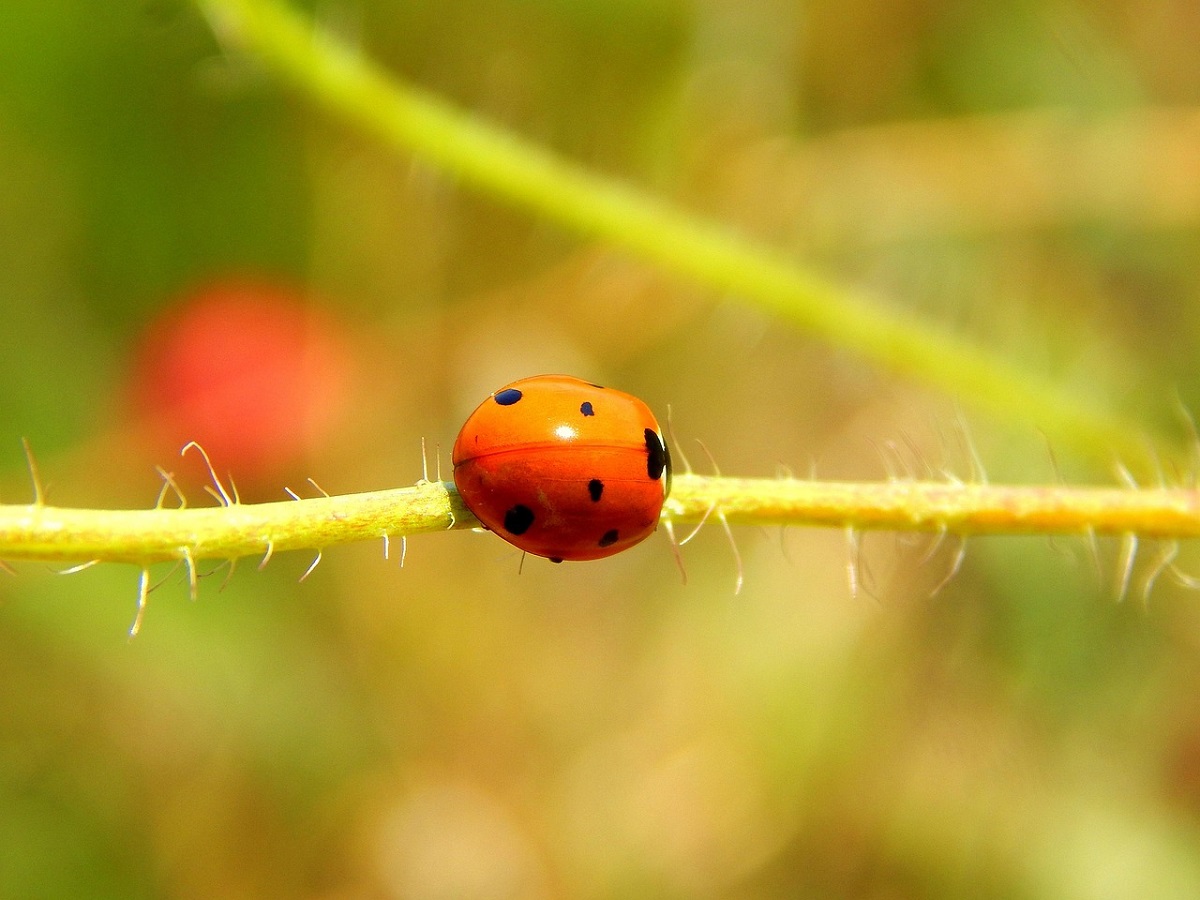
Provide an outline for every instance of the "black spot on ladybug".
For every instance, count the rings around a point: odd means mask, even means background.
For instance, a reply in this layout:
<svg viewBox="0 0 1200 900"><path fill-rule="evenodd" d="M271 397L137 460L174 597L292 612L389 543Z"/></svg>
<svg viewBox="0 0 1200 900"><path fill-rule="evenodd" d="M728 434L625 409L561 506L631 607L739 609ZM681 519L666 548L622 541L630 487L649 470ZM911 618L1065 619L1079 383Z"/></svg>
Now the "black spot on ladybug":
<svg viewBox="0 0 1200 900"><path fill-rule="evenodd" d="M590 401L586 401L581 404L580 409L581 414L586 417L594 416L594 411L592 403Z"/></svg>
<svg viewBox="0 0 1200 900"><path fill-rule="evenodd" d="M598 546L603 547L608 547L616 543L619 538L618 532L615 528L604 533L598 542Z"/></svg>
<svg viewBox="0 0 1200 900"><path fill-rule="evenodd" d="M560 564L564 561L562 558L554 557L549 557L549 560L553 563Z"/></svg>
<svg viewBox="0 0 1200 900"><path fill-rule="evenodd" d="M515 404L521 400L523 395L521 390L513 388L508 388L498 392L494 396L494 400L498 405L505 406L510 406Z"/></svg>
<svg viewBox="0 0 1200 900"><path fill-rule="evenodd" d="M593 479L589 481L587 486L589 495L593 502L599 502L602 496L604 489L604 483L598 479Z"/></svg>
<svg viewBox="0 0 1200 900"><path fill-rule="evenodd" d="M507 510L504 516L504 527L507 532L514 535L520 535L525 533L533 523L535 518L533 511L524 505L518 504Z"/></svg>
<svg viewBox="0 0 1200 900"><path fill-rule="evenodd" d="M664 444L657 433L651 429L645 429L644 436L648 454L647 472L650 479L657 480L662 476L664 471L668 472L669 478L669 455Z"/></svg>

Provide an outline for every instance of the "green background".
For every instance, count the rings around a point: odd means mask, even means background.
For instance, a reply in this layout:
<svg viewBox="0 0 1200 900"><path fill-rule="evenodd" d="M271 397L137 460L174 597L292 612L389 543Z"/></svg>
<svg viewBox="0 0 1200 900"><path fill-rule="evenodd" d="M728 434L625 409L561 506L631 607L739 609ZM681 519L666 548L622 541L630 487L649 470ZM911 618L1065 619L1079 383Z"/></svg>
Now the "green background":
<svg viewBox="0 0 1200 900"><path fill-rule="evenodd" d="M204 578L192 604L184 575L161 569L141 636L128 642L138 571L114 564L63 577L32 563L0 576L0 897L941 897L1193 897L1200 891L1200 600L1165 574L1146 591L1164 548L1144 541L1123 602L1117 544L1042 538L972 540L961 572L935 595L956 548L889 534L867 535L856 559L839 532L739 530L747 586L734 596L735 562L717 527L685 546L686 586L661 535L611 561L551 567L483 534L412 539L403 570L375 544L333 550L301 585L310 557L298 553ZM970 442L996 481L1112 480L1047 447L1034 424L992 422L958 399L906 384L731 297L715 296L464 188L344 127L214 37L193 6L168 0L89 5L11 0L0 7L0 501L28 502L20 437L30 438L55 504L152 506L161 481L134 441L128 382L148 324L198 285L237 273L292 283L342 327L355 352L357 387L339 427L309 448L303 472L279 471L276 498L309 475L333 493L402 485L421 476L421 438L447 449L471 408L504 382L540 371L569 371L671 407L679 445L705 470L701 439L726 474L878 479L928 471L971 479ZM401 76L573 159L737 228L824 272L942 324L1020 364L1170 427L1175 396L1196 407L1200 232L1199 19L1188 3L878 2L510 0L506 2L314 3L316 20ZM863 589L850 596L846 568L856 566Z"/></svg>

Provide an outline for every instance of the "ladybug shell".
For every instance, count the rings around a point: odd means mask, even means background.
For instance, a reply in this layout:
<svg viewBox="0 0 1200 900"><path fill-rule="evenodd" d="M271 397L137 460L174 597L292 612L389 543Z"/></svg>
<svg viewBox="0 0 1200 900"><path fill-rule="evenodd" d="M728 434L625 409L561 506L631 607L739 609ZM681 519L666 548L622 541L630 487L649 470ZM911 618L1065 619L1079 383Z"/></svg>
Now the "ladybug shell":
<svg viewBox="0 0 1200 900"><path fill-rule="evenodd" d="M556 561L597 559L613 555L645 539L655 530L669 486L671 462L657 422L648 407L634 396L563 375L542 375L519 380L494 393L471 414L458 435L453 449L454 481L467 508L490 530L524 551Z"/></svg>

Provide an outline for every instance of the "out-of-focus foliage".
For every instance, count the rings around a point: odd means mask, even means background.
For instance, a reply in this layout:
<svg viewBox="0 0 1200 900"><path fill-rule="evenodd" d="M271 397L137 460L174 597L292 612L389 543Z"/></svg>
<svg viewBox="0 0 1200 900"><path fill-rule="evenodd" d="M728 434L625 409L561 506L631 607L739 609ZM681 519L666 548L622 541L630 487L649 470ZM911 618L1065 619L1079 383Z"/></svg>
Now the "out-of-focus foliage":
<svg viewBox="0 0 1200 900"><path fill-rule="evenodd" d="M333 550L301 585L308 558L279 555L263 571L214 569L191 604L184 573L161 570L141 636L127 643L138 573L112 565L62 577L30 564L0 580L0 896L391 897L825 896L1168 897L1200 893L1200 597L1157 574L1163 548L1143 543L1123 598L1117 546L1024 538L971 542L961 572L933 597L956 548L868 534L853 557L840 533L739 533L747 588L733 597L734 565L717 528L684 547L689 582L681 584L664 539L601 563L549 566L482 534L411 540L403 570L376 545ZM137 397L167 337L151 325L212 283L277 283L305 299L354 361L333 427L295 430L274 472L243 473L253 484L347 492L410 483L421 475L420 439L447 448L468 411L500 383L540 371L569 371L632 391L672 418L685 452L701 438L727 474L802 473L870 480L940 470L971 478L970 440L996 480L1041 481L1080 474L1071 459L1052 461L1038 433L960 417L954 399L921 393L728 299L679 283L459 186L342 128L227 47L182 0L117 0L103 5L7 0L0 20L0 502L27 501L19 437L31 438L53 503L148 507L162 485L154 464L176 471L193 505L210 501L168 446L147 447ZM315 18L403 76L563 153L725 222L1067 382L1101 385L1150 410L1200 404L1197 198L1200 20L1189 3L880 2L499 0L447 3L313 3ZM277 412L280 392L255 383L233 408ZM210 365L230 353L215 328ZM849 596L848 565L863 588Z"/></svg>

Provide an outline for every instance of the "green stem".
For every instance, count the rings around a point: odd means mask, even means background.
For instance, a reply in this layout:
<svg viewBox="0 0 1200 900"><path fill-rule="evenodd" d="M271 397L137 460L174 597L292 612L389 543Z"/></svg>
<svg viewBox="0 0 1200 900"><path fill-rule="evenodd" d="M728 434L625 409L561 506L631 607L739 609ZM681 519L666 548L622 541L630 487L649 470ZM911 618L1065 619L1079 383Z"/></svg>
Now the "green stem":
<svg viewBox="0 0 1200 900"><path fill-rule="evenodd" d="M1047 433L1094 458L1118 456L1138 469L1148 461L1144 430L1096 403L1065 394L1060 387L903 310L883 306L758 245L619 182L595 174L495 126L490 125L393 76L274 0L195 0L210 17L219 36L256 54L277 74L332 111L393 147L412 153L474 187L713 288L754 301L765 310L795 322L818 337L861 354L880 365L982 405L1014 422L1039 424Z"/></svg>
<svg viewBox="0 0 1200 900"><path fill-rule="evenodd" d="M1132 535L1151 538L1180 539L1200 536L1200 493L1191 488L1154 488L1132 489L1046 485L1018 486L909 481L867 482L833 482L676 476L666 513L692 522L701 509L719 510L731 524L834 527L867 530L947 533L959 536L1035 534L1056 535Z"/></svg>
<svg viewBox="0 0 1200 900"><path fill-rule="evenodd" d="M263 556L294 549L315 549L364 540L442 531L455 527L478 527L478 523L460 502L452 484L430 482L407 488L292 501L197 508L130 510L69 509L42 505L0 505L0 558L76 562L81 561L130 562L143 565L166 560Z"/></svg>
<svg viewBox="0 0 1200 900"><path fill-rule="evenodd" d="M678 524L698 523L718 513L734 524L833 527L846 529L944 533L962 536L996 534L1133 535L1174 540L1200 536L1200 492L1186 488L1132 489L1018 486L896 481L881 483L820 482L789 479L743 479L678 475L662 516ZM432 482L402 489L284 502L181 509L117 510L65 509L40 504L0 505L0 559L32 559L69 563L82 561L129 562L144 566L163 560L235 559L297 549L321 549L351 542L476 527L480 524L463 505L453 484Z"/></svg>

